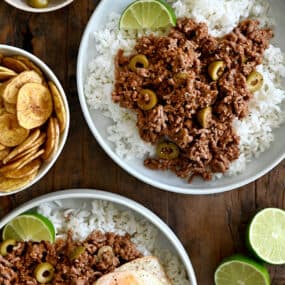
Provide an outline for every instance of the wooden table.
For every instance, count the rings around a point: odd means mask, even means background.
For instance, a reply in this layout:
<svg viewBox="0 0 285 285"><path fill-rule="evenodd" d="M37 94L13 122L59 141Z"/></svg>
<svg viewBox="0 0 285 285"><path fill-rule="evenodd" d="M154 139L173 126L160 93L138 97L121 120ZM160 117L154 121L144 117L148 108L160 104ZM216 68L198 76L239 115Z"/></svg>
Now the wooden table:
<svg viewBox="0 0 285 285"><path fill-rule="evenodd" d="M26 191L8 197L0 198L0 218L16 207L33 198L46 193L62 189L83 187L101 189L121 194L143 204L161 217L175 232L181 240L190 255L197 277L198 284L207 285L213 284L213 274L216 267L223 258L238 252L246 252L244 238L246 224L258 209L265 207L278 207L285 208L285 198L284 194L285 186L285 166L284 162L267 175L257 181L237 190L218 195L196 196L177 195L156 189L141 182L129 175L112 161L99 146L89 130L82 114L78 99L76 84L76 66L77 54L82 34L89 18L99 1L91 0L76 0L73 4L59 11L46 14L31 14L19 11L0 1L0 43L20 47L33 53L49 65L63 84L69 101L71 112L71 125L68 140L62 154L50 172L38 183ZM273 285L285 285L285 267L281 266L270 267Z"/></svg>

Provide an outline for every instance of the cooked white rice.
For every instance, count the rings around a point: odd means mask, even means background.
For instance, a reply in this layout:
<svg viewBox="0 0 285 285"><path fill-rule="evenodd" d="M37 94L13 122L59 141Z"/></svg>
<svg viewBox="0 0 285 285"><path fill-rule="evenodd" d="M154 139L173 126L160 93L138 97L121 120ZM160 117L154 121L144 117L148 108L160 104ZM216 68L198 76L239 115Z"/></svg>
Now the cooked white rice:
<svg viewBox="0 0 285 285"><path fill-rule="evenodd" d="M120 15L112 14L104 29L94 32L94 41L96 41L97 55L91 62L89 66L89 73L85 88L85 94L90 108L100 110L107 117L112 118L113 124L106 129L109 135L108 139L113 143L116 153L124 159L143 158L154 153L154 147L140 138L136 125L136 116L132 111L123 108L112 102L111 94L114 82L114 57L120 48L130 53L133 51L136 39L141 34L134 32L124 32L118 30L118 22ZM284 111L282 111L282 101L285 96L285 92L281 85L281 78L285 76L285 60L280 49L271 45L265 53L265 57L262 65L258 66L258 70L262 72L264 79L264 83L262 89L254 94L249 106L250 113L243 121L235 120L234 125L241 139L240 144L240 158L234 161L226 175L236 175L244 170L247 163L269 147L274 138L273 129L279 126L285 120ZM262 25L272 26L274 22L268 17L269 6L268 2L264 0L183 0L173 1L171 3L178 17L192 17L199 21L206 22L212 35L221 36L230 31L244 18L251 17L259 19Z"/></svg>
<svg viewBox="0 0 285 285"><path fill-rule="evenodd" d="M72 230L74 240L83 240L94 230L99 230L103 232L113 232L122 235L127 233L131 235L131 239L136 245L138 249L144 256L151 255L157 256L174 285L189 285L189 283L184 266L176 255L170 251L159 247L158 234L158 229L145 219L134 215L131 211L121 210L114 204L110 202L99 200L94 200L89 203L85 203L78 208L67 208L59 202L46 203L39 206L37 211L51 220L55 227L56 231L56 238L65 238L67 234L68 230Z"/></svg>

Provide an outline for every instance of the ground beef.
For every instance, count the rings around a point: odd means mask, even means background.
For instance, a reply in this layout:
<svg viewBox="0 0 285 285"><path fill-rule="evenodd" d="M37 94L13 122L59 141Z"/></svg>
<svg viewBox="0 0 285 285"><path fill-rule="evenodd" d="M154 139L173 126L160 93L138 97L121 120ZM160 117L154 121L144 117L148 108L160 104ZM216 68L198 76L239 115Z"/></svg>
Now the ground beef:
<svg viewBox="0 0 285 285"><path fill-rule="evenodd" d="M87 285L91 284L103 275L114 270L117 267L142 256L130 239L130 235L121 236L114 233L104 233L97 231L93 231L83 242L74 241L70 231L66 240L57 240L54 244L44 241L39 243L33 242L19 242L7 256L3 257L0 254L0 285L40 285L35 278L33 273L36 266L41 263L47 262L53 265L55 269L55 274L51 283L47 284L57 285L61 284L70 285ZM84 245L85 251L76 258L72 260L70 257L75 248Z"/></svg>
<svg viewBox="0 0 285 285"><path fill-rule="evenodd" d="M129 63L133 55L124 57L123 49L119 51L116 58L116 79L115 86L112 96L114 102L118 103L122 107L131 109L137 113L137 126L142 139L153 144L157 144L166 140L173 142L179 147L179 157L174 159L163 159L156 157L147 158L144 162L145 166L152 169L171 170L179 176L190 180L197 175L207 180L212 178L213 173L218 172L224 173L229 167L231 162L239 157L239 138L235 132L232 125L234 118L243 119L248 113L248 104L253 95L247 88L246 78L262 61L264 51L268 46L273 34L270 29L260 29L258 21L249 19L243 21L230 33L220 38L216 38L209 35L207 25L203 23L197 23L192 19L184 18L178 20L176 27L172 28L168 35L159 37L151 35L138 38L135 48L137 54L146 55L150 66L132 71L129 67ZM138 100L142 100L139 95L142 89L150 89L156 93L158 101L155 107L150 110L141 110L138 105ZM208 65L217 60L225 62L225 69L221 77L214 82L208 74ZM212 114L208 127L202 127L197 120L197 112L211 105ZM182 79L176 76L180 73L187 74L186 78Z"/></svg>

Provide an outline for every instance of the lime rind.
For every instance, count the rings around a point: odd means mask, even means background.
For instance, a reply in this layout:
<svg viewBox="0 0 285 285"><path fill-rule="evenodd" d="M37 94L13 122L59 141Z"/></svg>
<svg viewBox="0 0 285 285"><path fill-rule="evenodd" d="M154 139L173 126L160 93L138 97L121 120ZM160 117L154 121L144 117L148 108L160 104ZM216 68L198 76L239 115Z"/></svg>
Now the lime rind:
<svg viewBox="0 0 285 285"><path fill-rule="evenodd" d="M143 29L150 28L148 29L162 28L171 25L176 26L176 18L175 13L173 9L170 5L165 2L161 0L137 0L139 1L132 2L123 12L120 19L119 24L119 29Z"/></svg>
<svg viewBox="0 0 285 285"><path fill-rule="evenodd" d="M19 241L28 241L30 240L39 242L43 240L51 242L54 242L55 238L55 229L53 225L49 219L39 214L35 213L27 213L22 215L18 216L12 220L5 226L3 230L2 235L3 240L12 239Z"/></svg>
<svg viewBox="0 0 285 285"><path fill-rule="evenodd" d="M248 247L253 254L258 258L266 263L278 265L285 264L285 211L281 209L275 208L267 208L262 210L256 214L249 225L247 232L246 242Z"/></svg>
<svg viewBox="0 0 285 285"><path fill-rule="evenodd" d="M259 263L254 260L242 255L235 255L229 258L228 258L223 262L219 265L215 272L215 276L214 277L216 285L234 285L238 284L249 285L270 285L270 277L268 271L265 266Z"/></svg>

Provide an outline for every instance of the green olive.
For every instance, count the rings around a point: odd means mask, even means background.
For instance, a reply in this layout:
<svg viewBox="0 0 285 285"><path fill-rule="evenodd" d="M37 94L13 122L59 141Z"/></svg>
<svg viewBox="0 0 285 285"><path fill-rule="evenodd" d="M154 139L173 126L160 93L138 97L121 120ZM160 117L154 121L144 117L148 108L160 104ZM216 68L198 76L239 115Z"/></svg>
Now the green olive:
<svg viewBox="0 0 285 285"><path fill-rule="evenodd" d="M242 63L245 64L247 62L248 58L244 55L242 55L241 60L242 58Z"/></svg>
<svg viewBox="0 0 285 285"><path fill-rule="evenodd" d="M44 8L48 6L49 2L48 0L28 0L27 2L29 3L27 4L34 8Z"/></svg>
<svg viewBox="0 0 285 285"><path fill-rule="evenodd" d="M70 260L73 260L79 258L79 256L85 252L85 247L83 246L77 246L79 247L75 247L69 256Z"/></svg>
<svg viewBox="0 0 285 285"><path fill-rule="evenodd" d="M6 240L1 243L0 250L0 255L5 256L11 251L16 244L16 240L11 239L7 239L9 240Z"/></svg>
<svg viewBox="0 0 285 285"><path fill-rule="evenodd" d="M223 61L213 61L208 67L208 72L211 78L215 81L219 79L222 75L224 71L225 67L225 65Z"/></svg>
<svg viewBox="0 0 285 285"><path fill-rule="evenodd" d="M252 71L248 76L246 80L248 90L252 92L258 91L262 86L263 82L263 78L262 74L256 71Z"/></svg>
<svg viewBox="0 0 285 285"><path fill-rule="evenodd" d="M183 81L187 80L188 76L189 75L185 72L180 72L174 75L174 79L178 81L183 80Z"/></svg>
<svg viewBox="0 0 285 285"><path fill-rule="evenodd" d="M197 115L197 119L199 123L203 128L207 128L209 127L209 123L211 119L212 115L212 109L211 107L208 107L204 108L198 111Z"/></svg>
<svg viewBox="0 0 285 285"><path fill-rule="evenodd" d="M128 67L134 72L136 72L138 68L148 68L149 66L149 62L146 56L142 54L138 54L138 55L133 56L130 61Z"/></svg>
<svg viewBox="0 0 285 285"><path fill-rule="evenodd" d="M53 280L55 270L53 266L49 263L45 262L37 265L34 271L34 275L37 281L41 284L45 284L51 282L52 278Z"/></svg>
<svg viewBox="0 0 285 285"><path fill-rule="evenodd" d="M114 252L112 247L110 246L102 246L98 251L97 255L99 260L102 258L103 254L108 253L112 255L114 255Z"/></svg>
<svg viewBox="0 0 285 285"><path fill-rule="evenodd" d="M157 97L156 93L151 90L147 89L142 89L140 93L140 97L138 101L137 102L139 108L146 111L149 110L150 110L156 106L158 100Z"/></svg>
<svg viewBox="0 0 285 285"><path fill-rule="evenodd" d="M179 149L177 145L171 142L162 142L157 145L156 152L157 156L162 159L167 159L171 160L177 158L179 155Z"/></svg>

